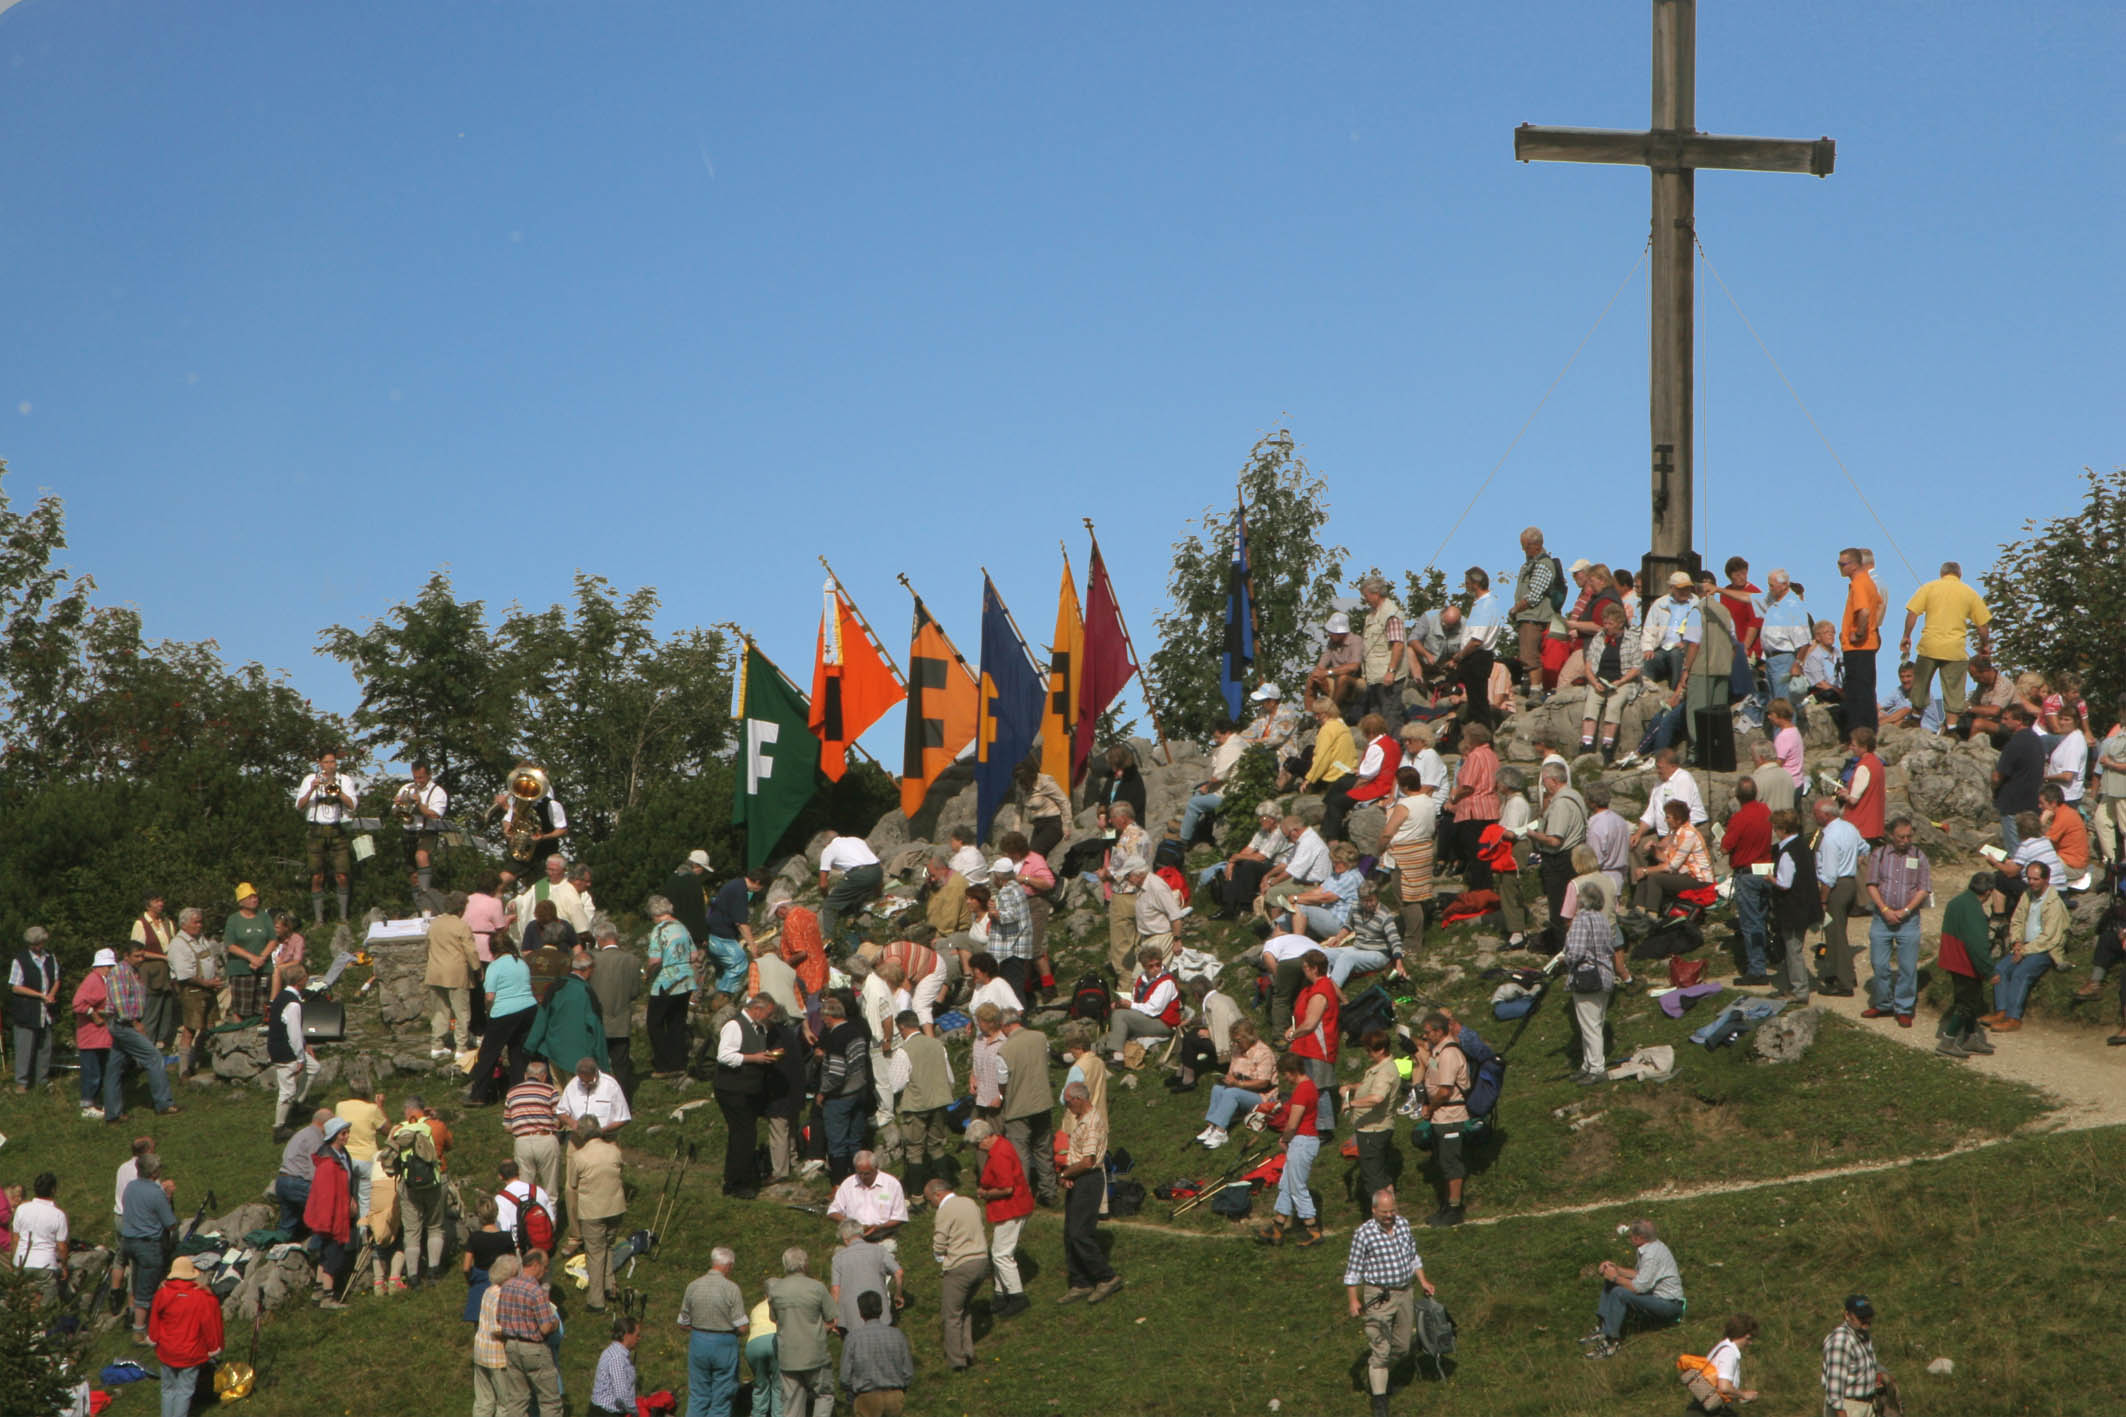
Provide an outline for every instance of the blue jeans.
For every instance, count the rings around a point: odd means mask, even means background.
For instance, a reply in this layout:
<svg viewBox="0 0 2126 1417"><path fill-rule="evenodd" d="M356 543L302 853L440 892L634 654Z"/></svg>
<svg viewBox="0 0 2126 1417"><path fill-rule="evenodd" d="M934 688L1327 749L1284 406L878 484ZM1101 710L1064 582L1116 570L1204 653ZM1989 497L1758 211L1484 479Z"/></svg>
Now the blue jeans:
<svg viewBox="0 0 2126 1417"><path fill-rule="evenodd" d="M110 1052L109 1048L79 1048L78 1053L80 1068L80 1086L81 1106L85 1109L97 1107L101 1098L103 1083ZM122 1060L118 1066L122 1070Z"/></svg>
<svg viewBox="0 0 2126 1417"><path fill-rule="evenodd" d="M2001 840L2004 849L2011 858L2019 847L2021 839L2013 814L2002 813L2000 817Z"/></svg>
<svg viewBox="0 0 2126 1417"><path fill-rule="evenodd" d="M1325 938L1338 932L1344 927L1344 921L1335 909L1328 907L1308 905L1299 907L1308 925L1309 933L1317 940Z"/></svg>
<svg viewBox="0 0 2126 1417"><path fill-rule="evenodd" d="M742 994L748 977L750 961L744 946L740 940L710 935L708 943L708 953L716 966L713 986L716 991L733 995Z"/></svg>
<svg viewBox="0 0 2126 1417"><path fill-rule="evenodd" d="M1315 1219L1315 1209L1309 1187L1311 1169L1320 1147L1319 1137L1299 1135L1291 1138L1285 1149L1285 1164L1280 1178L1274 1210L1279 1215L1297 1215L1302 1221Z"/></svg>
<svg viewBox="0 0 2126 1417"><path fill-rule="evenodd" d="M274 1182L274 1192L281 1209L276 1227L294 1237L301 1229L301 1220L311 1186L310 1181L280 1174Z"/></svg>
<svg viewBox="0 0 2126 1417"><path fill-rule="evenodd" d="M1196 829L1204 815L1217 812L1223 805L1223 795L1215 792L1192 794L1185 807L1181 823L1180 836L1184 849L1194 840Z"/></svg>
<svg viewBox="0 0 2126 1417"><path fill-rule="evenodd" d="M1330 978L1338 990L1342 989L1353 974L1360 974L1386 968L1390 959L1385 952L1357 947L1343 947L1327 951L1331 964Z"/></svg>
<svg viewBox="0 0 2126 1417"><path fill-rule="evenodd" d="M1745 868L1733 874L1733 893L1738 919L1738 929L1744 952L1745 972L1753 976L1762 975L1767 971L1768 918L1771 884L1770 877L1759 876Z"/></svg>
<svg viewBox="0 0 2126 1417"><path fill-rule="evenodd" d="M1910 1015L1915 1011L1917 994L1916 971L1921 934L1921 916L1914 914L1895 926L1889 925L1878 912L1871 920L1869 938L1873 977L1870 983L1870 1001L1876 1008L1889 1010L1900 1015ZM1891 971L1891 955L1894 941L1896 958L1894 977Z"/></svg>
<svg viewBox="0 0 2126 1417"><path fill-rule="evenodd" d="M160 1367L160 1417L188 1417L199 1377L204 1365L182 1368L173 1368L163 1363Z"/></svg>
<svg viewBox="0 0 2126 1417"><path fill-rule="evenodd" d="M1684 1313L1684 1301L1658 1298L1635 1292L1626 1286L1605 1282L1605 1289L1597 1307L1602 1333L1612 1339L1620 1338L1629 1313L1637 1312L1662 1325L1675 1323Z"/></svg>
<svg viewBox="0 0 2126 1417"><path fill-rule="evenodd" d="M2009 1017L2020 1019L2030 991L2037 980L2054 965L2051 955L2045 951L2025 955L2020 961L2002 958L1996 970L1995 1001L1998 1010Z"/></svg>
<svg viewBox="0 0 2126 1417"><path fill-rule="evenodd" d="M1237 1121L1261 1103L1264 1094L1220 1083L1212 1086L1205 1117L1209 1124L1229 1131Z"/></svg>
<svg viewBox="0 0 2126 1417"><path fill-rule="evenodd" d="M867 1091L854 1094L827 1098L823 1110L829 1161L846 1164L862 1147L864 1126L870 1111L870 1097Z"/></svg>
<svg viewBox="0 0 2126 1417"><path fill-rule="evenodd" d="M1768 704L1770 698L1788 697L1787 685L1792 673L1796 655L1790 652L1768 652L1765 657L1767 670L1767 692L1757 696L1760 709Z"/></svg>
<svg viewBox="0 0 2126 1417"><path fill-rule="evenodd" d="M158 1113L167 1112L173 1105L164 1056L138 1028L123 1022L115 1022L111 1025L112 1051L146 1072L153 1108ZM104 1111L107 1119L118 1117L123 1111L123 1076L125 1069L116 1058L107 1061L104 1077Z"/></svg>
<svg viewBox="0 0 2126 1417"><path fill-rule="evenodd" d="M688 1370L687 1417L729 1417L736 1388L741 1347L736 1333L707 1333L695 1331L690 1334L687 1362Z"/></svg>

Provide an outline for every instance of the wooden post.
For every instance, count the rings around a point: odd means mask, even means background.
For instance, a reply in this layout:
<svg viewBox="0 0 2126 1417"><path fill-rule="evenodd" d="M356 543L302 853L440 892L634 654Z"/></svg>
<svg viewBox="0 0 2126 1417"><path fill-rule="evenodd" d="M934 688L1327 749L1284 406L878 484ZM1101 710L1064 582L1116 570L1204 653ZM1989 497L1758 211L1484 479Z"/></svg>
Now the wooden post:
<svg viewBox="0 0 2126 1417"><path fill-rule="evenodd" d="M1672 571L1697 572L1699 558L1692 548L1693 464L1694 172L1679 155L1673 160L1656 160L1650 165L1652 223L1650 347L1651 542L1642 565L1642 597L1659 595ZM1652 132L1687 135L1695 130L1695 0L1654 0L1652 34Z"/></svg>

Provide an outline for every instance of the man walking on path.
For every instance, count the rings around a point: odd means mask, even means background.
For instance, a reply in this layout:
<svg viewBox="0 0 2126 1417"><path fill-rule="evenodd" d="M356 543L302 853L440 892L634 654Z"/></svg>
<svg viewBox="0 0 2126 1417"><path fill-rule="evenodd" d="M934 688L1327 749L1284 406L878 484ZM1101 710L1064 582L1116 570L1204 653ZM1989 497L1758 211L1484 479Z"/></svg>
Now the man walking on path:
<svg viewBox="0 0 2126 1417"><path fill-rule="evenodd" d="M1362 1321L1368 1342L1367 1370L1373 1417L1387 1415L1391 1367L1410 1351L1414 1321L1414 1284L1430 1299L1436 1289L1425 1276L1409 1222L1398 1213L1394 1189L1384 1187L1373 1194L1370 1220L1354 1229L1343 1278L1351 1317Z"/></svg>

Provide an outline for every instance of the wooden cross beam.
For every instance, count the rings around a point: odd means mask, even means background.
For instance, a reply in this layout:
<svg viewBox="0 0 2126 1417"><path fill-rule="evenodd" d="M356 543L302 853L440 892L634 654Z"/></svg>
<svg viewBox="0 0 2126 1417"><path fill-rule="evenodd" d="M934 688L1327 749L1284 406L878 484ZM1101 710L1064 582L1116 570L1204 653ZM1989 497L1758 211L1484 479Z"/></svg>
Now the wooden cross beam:
<svg viewBox="0 0 2126 1417"><path fill-rule="evenodd" d="M1631 131L1523 125L1514 131L1515 157L1522 161L1562 161L1642 166L1650 169L1652 193L1652 270L1650 300L1650 444L1652 543L1642 566L1644 604L1661 594L1670 572L1699 569L1691 541L1694 492L1693 444L1694 172L1702 167L1829 176L1835 164L1835 144L1827 136L1813 141L1703 134L1695 129L1695 0L1652 0L1652 117L1648 131Z"/></svg>

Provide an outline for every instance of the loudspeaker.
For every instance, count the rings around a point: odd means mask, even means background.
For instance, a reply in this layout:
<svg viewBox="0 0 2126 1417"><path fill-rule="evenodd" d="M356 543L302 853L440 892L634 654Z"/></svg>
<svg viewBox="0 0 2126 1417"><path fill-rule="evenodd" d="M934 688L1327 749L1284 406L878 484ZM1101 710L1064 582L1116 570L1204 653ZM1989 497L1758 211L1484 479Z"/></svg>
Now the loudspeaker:
<svg viewBox="0 0 2126 1417"><path fill-rule="evenodd" d="M1734 772L1737 764L1731 708L1726 703L1694 709L1692 717L1692 739L1695 750L1695 766L1715 772Z"/></svg>
<svg viewBox="0 0 2126 1417"><path fill-rule="evenodd" d="M306 1044L333 1043L345 1041L345 1007L336 1001L307 1000L303 1003L304 1037Z"/></svg>

